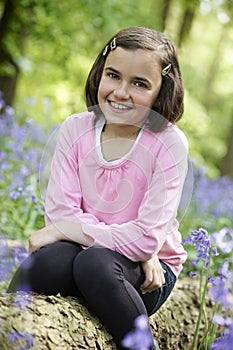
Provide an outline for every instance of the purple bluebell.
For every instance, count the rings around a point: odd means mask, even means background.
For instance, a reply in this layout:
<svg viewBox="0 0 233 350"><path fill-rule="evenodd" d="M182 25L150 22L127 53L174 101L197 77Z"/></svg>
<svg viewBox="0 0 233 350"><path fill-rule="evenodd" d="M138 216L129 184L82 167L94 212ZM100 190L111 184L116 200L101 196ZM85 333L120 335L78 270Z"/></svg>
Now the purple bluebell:
<svg viewBox="0 0 233 350"><path fill-rule="evenodd" d="M220 277L223 278L227 279L230 275L229 266L229 261L225 261L220 267L219 272Z"/></svg>
<svg viewBox="0 0 233 350"><path fill-rule="evenodd" d="M134 324L134 328L130 333L126 334L122 341L121 345L126 348L136 350L149 350L150 348L153 344L153 338L151 333L148 319L146 315L139 315L135 320Z"/></svg>
<svg viewBox="0 0 233 350"><path fill-rule="evenodd" d="M218 246L222 253L226 253L227 254L233 251L233 229L231 228L225 227L218 231L213 233L211 236L212 241Z"/></svg>
<svg viewBox="0 0 233 350"><path fill-rule="evenodd" d="M190 189L192 192L192 199L189 208L189 212L192 216L202 218L208 218L208 224L210 224L211 220L215 220L221 218L227 219L232 223L233 203L233 182L230 178L226 177L221 177L214 180L208 179L203 169L193 169L193 185ZM182 209L182 203L184 202L187 195L185 188L181 198L181 211Z"/></svg>
<svg viewBox="0 0 233 350"><path fill-rule="evenodd" d="M197 275L197 273L192 271L190 271L189 274L190 277L196 277Z"/></svg>
<svg viewBox="0 0 233 350"><path fill-rule="evenodd" d="M11 253L9 248L4 238L2 237L0 237L0 283L4 282L8 280L11 274L13 266L14 266L13 262L11 258Z"/></svg>
<svg viewBox="0 0 233 350"><path fill-rule="evenodd" d="M232 308L233 306L233 275L228 269L228 262L225 262L220 268L219 272L219 276L214 279L216 280L213 281L211 289L209 291L209 296L213 302L220 304L224 309Z"/></svg>
<svg viewBox="0 0 233 350"><path fill-rule="evenodd" d="M209 266L209 262L211 254L213 255L217 255L217 249L211 245L210 237L209 237L208 233L205 229L201 228L197 230L192 231L189 237L183 240L183 245L191 245L196 248L197 254L196 259L191 262L194 266L198 264L200 261L204 262L204 266L203 266L206 270Z"/></svg>
<svg viewBox="0 0 233 350"><path fill-rule="evenodd" d="M8 332L7 337L9 343L17 345L15 344L20 341L21 344L23 339L24 345L19 345L18 349L17 350L31 350L34 344L34 337L30 334L27 332L22 332L10 331L12 332Z"/></svg>
<svg viewBox="0 0 233 350"><path fill-rule="evenodd" d="M230 326L233 322L233 320L230 318L225 318L221 315L218 314L214 315L213 319L213 323L218 325L221 326Z"/></svg>
<svg viewBox="0 0 233 350"><path fill-rule="evenodd" d="M28 257L29 254L25 247L21 247L23 246L14 248L13 253L13 260L15 265L19 264Z"/></svg>
<svg viewBox="0 0 233 350"><path fill-rule="evenodd" d="M222 336L221 337L216 339L211 346L211 350L232 350L233 344L233 321L232 319L228 319L227 324L226 322L224 323L222 319L221 322L219 325L221 326L225 325L226 327Z"/></svg>
<svg viewBox="0 0 233 350"><path fill-rule="evenodd" d="M23 122L18 123L13 109L7 107L0 96L0 120L0 145L1 149L0 158L0 193L3 200L7 200L10 208L7 212L14 212L14 222L10 226L17 225L18 220L20 223L19 227L26 227L29 222L35 222L36 227L37 218L44 216L44 211L42 208L42 203L39 185L39 166L47 134L43 131L41 127L29 119ZM12 229L5 226L4 230L11 235ZM0 220L2 215L7 215L0 212ZM4 221L6 220L4 216Z"/></svg>
<svg viewBox="0 0 233 350"><path fill-rule="evenodd" d="M21 292L16 293L14 296L14 303L17 308L22 312L26 311L30 306L32 302L32 294L31 289L29 285L21 285L20 288L21 288Z"/></svg>

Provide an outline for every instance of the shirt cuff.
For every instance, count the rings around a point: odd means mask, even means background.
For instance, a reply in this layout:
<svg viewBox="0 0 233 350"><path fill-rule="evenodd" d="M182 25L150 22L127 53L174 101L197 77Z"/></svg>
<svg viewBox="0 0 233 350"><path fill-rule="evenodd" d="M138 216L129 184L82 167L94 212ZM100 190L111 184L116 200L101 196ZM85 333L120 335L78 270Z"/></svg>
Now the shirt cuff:
<svg viewBox="0 0 233 350"><path fill-rule="evenodd" d="M111 231L111 228L105 225L101 226L101 224L97 225L93 225L87 224L82 223L81 226L84 233L89 236L94 240L93 246L98 247L103 247L108 248L112 250L115 250L115 246Z"/></svg>

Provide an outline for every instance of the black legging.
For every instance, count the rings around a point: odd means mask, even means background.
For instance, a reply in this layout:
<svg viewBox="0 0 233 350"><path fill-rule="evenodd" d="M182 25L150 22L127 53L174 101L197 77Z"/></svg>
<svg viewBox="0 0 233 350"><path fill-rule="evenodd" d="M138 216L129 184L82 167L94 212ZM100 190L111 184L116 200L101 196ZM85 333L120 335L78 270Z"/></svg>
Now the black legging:
<svg viewBox="0 0 233 350"><path fill-rule="evenodd" d="M18 290L32 291L49 295L55 295L59 293L63 296L68 296L83 297L87 303L90 310L94 311L113 336L117 344L119 345L124 335L132 330L135 318L140 315L145 314L150 315L156 311L167 298L174 286L176 278L167 265L161 262L163 267L167 271L165 275L166 283L163 287L151 293L141 294L140 287L144 280L144 274L140 263L132 261L118 253L105 248L90 248L85 250L78 244L66 241L61 241L46 246L33 253L24 261L16 272L8 288L8 292L14 292Z"/></svg>

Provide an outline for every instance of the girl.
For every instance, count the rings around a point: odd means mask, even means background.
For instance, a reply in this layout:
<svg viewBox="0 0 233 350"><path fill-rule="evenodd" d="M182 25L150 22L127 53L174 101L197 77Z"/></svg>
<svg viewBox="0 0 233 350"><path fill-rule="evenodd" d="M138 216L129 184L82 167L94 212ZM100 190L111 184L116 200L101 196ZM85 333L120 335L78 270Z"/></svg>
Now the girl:
<svg viewBox="0 0 233 350"><path fill-rule="evenodd" d="M31 290L40 293L67 296L83 297L92 311L97 315L113 336L119 349L123 349L122 338L133 329L134 320L141 315L151 315L157 311L169 296L186 259L186 253L182 246L176 216L187 168L187 142L185 136L174 124L183 114L183 92L181 75L174 45L164 34L147 28L135 27L122 30L110 39L97 58L89 74L86 85L86 100L88 111L68 118L60 128L58 140L51 167L51 174L46 197L46 227L34 233L29 240L29 251L31 255L20 266L10 284L8 291ZM156 349L155 345L151 344L151 349Z"/></svg>

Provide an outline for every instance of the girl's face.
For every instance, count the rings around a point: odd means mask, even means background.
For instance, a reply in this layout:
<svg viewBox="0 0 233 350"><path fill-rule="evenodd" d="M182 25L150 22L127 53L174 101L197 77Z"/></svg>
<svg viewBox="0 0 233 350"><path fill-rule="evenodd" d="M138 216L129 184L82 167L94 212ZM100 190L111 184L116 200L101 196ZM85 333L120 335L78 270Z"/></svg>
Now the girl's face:
<svg viewBox="0 0 233 350"><path fill-rule="evenodd" d="M159 93L162 82L162 68L158 56L152 51L141 49L125 49L118 46L115 50L110 52L106 60L99 86L98 93L98 102L103 112L108 123L115 123L141 126L144 121L149 111L155 103L157 97Z"/></svg>

